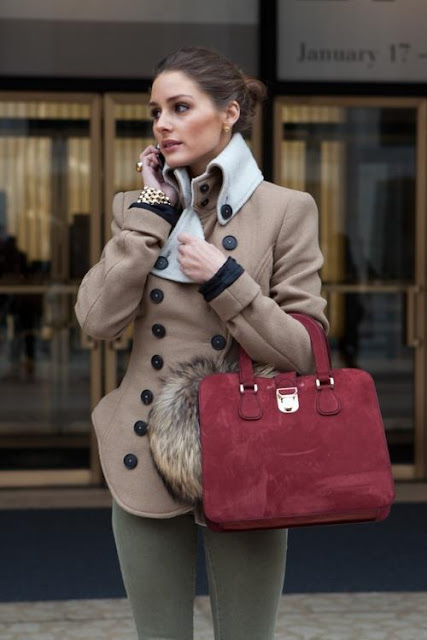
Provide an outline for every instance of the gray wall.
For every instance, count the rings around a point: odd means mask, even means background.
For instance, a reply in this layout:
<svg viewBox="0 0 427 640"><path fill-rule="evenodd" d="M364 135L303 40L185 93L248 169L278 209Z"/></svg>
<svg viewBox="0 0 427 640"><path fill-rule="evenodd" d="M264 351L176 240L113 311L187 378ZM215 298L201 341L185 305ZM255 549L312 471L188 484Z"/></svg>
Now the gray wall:
<svg viewBox="0 0 427 640"><path fill-rule="evenodd" d="M212 47L228 56L249 73L257 74L258 49L257 34L258 27L257 0L216 0L212 1L174 0L80 0L64 3L53 0L22 0L18 3L14 0L3 0L0 4L0 74L7 76L85 77L151 77L154 65L162 57L178 47L197 45Z"/></svg>

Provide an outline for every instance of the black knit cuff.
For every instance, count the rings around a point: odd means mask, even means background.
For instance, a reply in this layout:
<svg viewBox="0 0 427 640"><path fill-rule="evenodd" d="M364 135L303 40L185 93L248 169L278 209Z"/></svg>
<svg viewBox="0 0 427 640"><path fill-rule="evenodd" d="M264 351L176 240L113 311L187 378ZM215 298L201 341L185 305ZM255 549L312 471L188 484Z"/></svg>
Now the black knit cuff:
<svg viewBox="0 0 427 640"><path fill-rule="evenodd" d="M234 260L233 258L229 257L212 278L200 286L198 290L204 297L208 303L220 294L236 280L240 277L244 271L243 267Z"/></svg>
<svg viewBox="0 0 427 640"><path fill-rule="evenodd" d="M180 216L181 212L176 208L171 205L161 204L151 205L147 203L143 203L133 202L128 208L139 208L146 209L152 212L161 217L165 220L171 224L172 228L176 225Z"/></svg>

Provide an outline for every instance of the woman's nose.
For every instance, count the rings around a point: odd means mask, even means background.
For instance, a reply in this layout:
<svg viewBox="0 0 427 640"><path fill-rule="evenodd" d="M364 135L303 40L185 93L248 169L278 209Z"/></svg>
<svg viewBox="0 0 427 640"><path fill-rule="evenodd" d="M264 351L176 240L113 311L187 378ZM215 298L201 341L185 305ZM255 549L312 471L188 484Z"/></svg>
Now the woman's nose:
<svg viewBox="0 0 427 640"><path fill-rule="evenodd" d="M167 116L168 115L161 113L156 122L156 128L160 130L170 130L171 126L170 127L170 122Z"/></svg>

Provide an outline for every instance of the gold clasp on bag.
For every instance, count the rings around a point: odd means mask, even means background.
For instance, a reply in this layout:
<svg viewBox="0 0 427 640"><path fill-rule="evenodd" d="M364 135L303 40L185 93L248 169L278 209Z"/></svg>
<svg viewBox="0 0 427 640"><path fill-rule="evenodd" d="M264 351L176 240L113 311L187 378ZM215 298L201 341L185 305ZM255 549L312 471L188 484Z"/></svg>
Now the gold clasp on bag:
<svg viewBox="0 0 427 640"><path fill-rule="evenodd" d="M296 412L299 408L298 391L297 387L289 387L287 388L280 388L276 390L276 397L279 410L284 413L291 413Z"/></svg>

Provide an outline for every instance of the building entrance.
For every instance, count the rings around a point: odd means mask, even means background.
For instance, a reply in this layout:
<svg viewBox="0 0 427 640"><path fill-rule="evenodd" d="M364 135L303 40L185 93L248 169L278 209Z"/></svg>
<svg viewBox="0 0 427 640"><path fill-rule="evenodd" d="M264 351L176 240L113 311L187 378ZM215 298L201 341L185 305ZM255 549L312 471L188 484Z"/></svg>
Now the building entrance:
<svg viewBox="0 0 427 640"><path fill-rule="evenodd" d="M124 374L132 342L132 328L116 340L106 343L88 338L80 331L73 310L79 283L91 264L98 262L102 247L110 236L111 204L114 192L140 188L135 166L140 150L152 141L147 94L32 94L12 92L0 94L0 454L0 487L99 485L103 480L90 418L91 409L105 393L116 387ZM426 380L425 325L427 100L332 98L276 99L275 180L279 183L311 192L319 205L321 246L326 258L322 276L328 303L334 361L341 366L362 366L373 373L378 388L395 474L399 478L427 478L425 384ZM257 159L260 155L260 121L256 123L248 139Z"/></svg>

